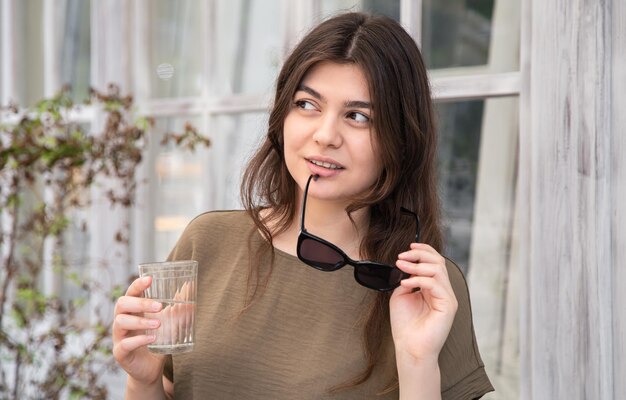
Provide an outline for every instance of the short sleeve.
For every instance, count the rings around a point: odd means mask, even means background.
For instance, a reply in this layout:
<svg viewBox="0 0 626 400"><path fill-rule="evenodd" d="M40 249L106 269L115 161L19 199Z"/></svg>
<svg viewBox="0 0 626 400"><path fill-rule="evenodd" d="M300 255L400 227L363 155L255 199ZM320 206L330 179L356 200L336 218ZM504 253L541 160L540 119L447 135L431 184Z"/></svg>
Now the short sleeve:
<svg viewBox="0 0 626 400"><path fill-rule="evenodd" d="M466 400L479 399L485 394L494 390L485 370L479 351L474 331L469 293L466 281L461 271L456 264L447 259L446 264L451 283L459 304L451 330L439 357L439 362L441 373L442 400Z"/></svg>

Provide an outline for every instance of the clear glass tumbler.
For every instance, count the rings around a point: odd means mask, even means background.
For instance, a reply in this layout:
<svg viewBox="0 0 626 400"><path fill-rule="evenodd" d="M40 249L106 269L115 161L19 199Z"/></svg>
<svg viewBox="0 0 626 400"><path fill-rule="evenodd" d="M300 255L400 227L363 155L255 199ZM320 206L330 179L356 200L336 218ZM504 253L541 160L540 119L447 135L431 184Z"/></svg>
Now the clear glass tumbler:
<svg viewBox="0 0 626 400"><path fill-rule="evenodd" d="M155 313L145 313L145 317L160 320L161 324L158 329L149 330L145 333L156 335L156 340L147 347L152 352L162 354L175 354L188 352L193 349L194 339L195 310L197 279L197 260L148 263L139 265L139 272L141 277L152 276L152 282L150 287L144 291L144 297L156 300L163 304L162 311Z"/></svg>

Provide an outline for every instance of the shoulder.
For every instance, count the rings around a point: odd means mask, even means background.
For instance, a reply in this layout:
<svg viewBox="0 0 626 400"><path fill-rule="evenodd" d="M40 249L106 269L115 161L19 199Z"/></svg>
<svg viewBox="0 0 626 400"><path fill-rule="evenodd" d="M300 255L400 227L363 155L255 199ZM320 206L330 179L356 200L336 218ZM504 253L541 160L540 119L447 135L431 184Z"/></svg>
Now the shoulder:
<svg viewBox="0 0 626 400"><path fill-rule="evenodd" d="M224 230L235 228L239 228L243 226L249 226L251 221L246 211L242 210L219 210L215 211L208 211L198 215L190 221L184 233L192 233L196 234L201 233L206 233L207 231Z"/></svg>
<svg viewBox="0 0 626 400"><path fill-rule="evenodd" d="M191 220L185 229L179 241L198 240L214 239L217 240L232 235L240 236L240 234L250 229L253 223L247 212L242 210L220 210L216 211L208 211L197 216Z"/></svg>
<svg viewBox="0 0 626 400"><path fill-rule="evenodd" d="M184 259L193 258L200 248L206 251L212 251L219 248L224 242L234 238L238 239L242 237L245 232L249 232L253 223L246 211L240 210L222 210L218 211L211 211L200 214L191 220L178 240L170 255L169 259Z"/></svg>
<svg viewBox="0 0 626 400"><path fill-rule="evenodd" d="M458 302L458 309L449 335L440 354L439 360L442 378L442 393L444 399L469 399L480 398L483 394L494 390L485 371L476 340L473 324L472 311L469 292L465 276L456 263L446 257L446 266L451 284Z"/></svg>

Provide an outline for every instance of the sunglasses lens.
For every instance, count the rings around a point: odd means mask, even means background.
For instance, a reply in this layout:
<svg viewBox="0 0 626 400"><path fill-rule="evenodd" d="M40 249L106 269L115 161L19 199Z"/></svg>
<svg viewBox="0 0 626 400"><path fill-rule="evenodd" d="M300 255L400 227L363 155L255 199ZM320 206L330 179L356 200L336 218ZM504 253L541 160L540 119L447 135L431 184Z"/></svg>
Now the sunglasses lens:
<svg viewBox="0 0 626 400"><path fill-rule="evenodd" d="M408 276L400 270L396 268L383 267L374 264L370 265L364 264L365 265L360 265L356 268L355 275L356 279L363 285L373 289L382 290L390 290L395 288L399 285L401 280Z"/></svg>
<svg viewBox="0 0 626 400"><path fill-rule="evenodd" d="M315 240L309 238L305 238L300 242L299 253L300 259L310 265L318 269L326 271L332 271L343 265L344 259L342 255L332 248Z"/></svg>

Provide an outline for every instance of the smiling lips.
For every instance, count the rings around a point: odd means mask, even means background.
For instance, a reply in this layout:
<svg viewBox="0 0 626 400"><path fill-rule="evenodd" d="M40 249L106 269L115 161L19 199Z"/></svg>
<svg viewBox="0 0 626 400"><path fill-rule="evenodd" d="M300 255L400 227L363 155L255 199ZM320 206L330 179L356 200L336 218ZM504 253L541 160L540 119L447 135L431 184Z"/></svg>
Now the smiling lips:
<svg viewBox="0 0 626 400"><path fill-rule="evenodd" d="M313 164L317 166L322 167L327 169L336 170L345 169L342 166L328 162L327 162L316 160L309 159L308 161Z"/></svg>

